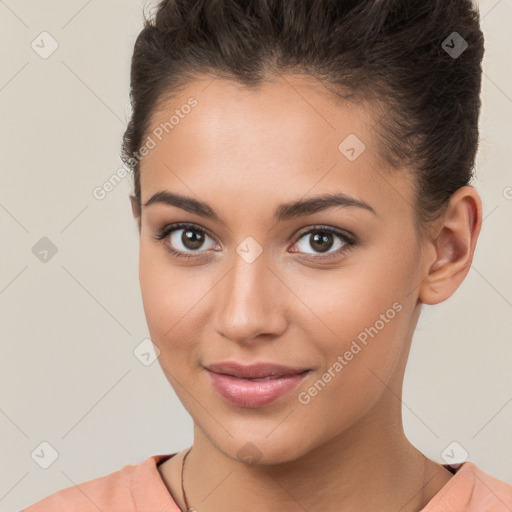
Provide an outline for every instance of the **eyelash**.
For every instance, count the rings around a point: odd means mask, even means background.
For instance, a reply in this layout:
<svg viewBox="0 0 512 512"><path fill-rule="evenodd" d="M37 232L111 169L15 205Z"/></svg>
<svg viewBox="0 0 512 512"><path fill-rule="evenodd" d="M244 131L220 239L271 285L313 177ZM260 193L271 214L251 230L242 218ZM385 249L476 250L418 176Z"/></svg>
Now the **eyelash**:
<svg viewBox="0 0 512 512"><path fill-rule="evenodd" d="M341 254L352 250L356 244L354 237L343 231L325 226L315 226L306 231L299 233L294 244L307 235L318 232L332 234L339 237L344 244L341 248L324 256L310 255L305 258L309 261L317 262L315 261L325 262L337 257ZM172 232L181 229L189 229L197 233L200 233L214 239L206 230L194 224L188 223L178 223L166 226L153 235L153 239L162 243L167 251L174 257L180 260L189 260L199 257L195 255L183 253L172 248L165 240ZM204 251L196 251L199 252L206 252Z"/></svg>

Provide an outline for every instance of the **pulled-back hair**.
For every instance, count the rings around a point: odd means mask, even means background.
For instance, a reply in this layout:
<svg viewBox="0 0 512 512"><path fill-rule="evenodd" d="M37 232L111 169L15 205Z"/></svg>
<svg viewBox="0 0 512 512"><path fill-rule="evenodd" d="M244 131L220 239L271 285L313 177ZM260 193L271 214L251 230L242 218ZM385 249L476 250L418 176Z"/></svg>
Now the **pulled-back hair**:
<svg viewBox="0 0 512 512"><path fill-rule="evenodd" d="M454 191L471 182L478 143L478 128L484 39L480 29L478 8L469 0L162 0L152 18L144 18L144 27L136 39L131 66L130 94L132 115L123 137L121 158L134 174L134 200L140 209L141 201L139 158L134 158L148 133L152 116L186 85L202 75L210 75L236 81L250 88L256 87L275 74L300 73L315 78L335 94L348 101L370 103L374 106L378 153L394 169L408 168L414 174L417 220L426 222L440 216Z"/></svg>

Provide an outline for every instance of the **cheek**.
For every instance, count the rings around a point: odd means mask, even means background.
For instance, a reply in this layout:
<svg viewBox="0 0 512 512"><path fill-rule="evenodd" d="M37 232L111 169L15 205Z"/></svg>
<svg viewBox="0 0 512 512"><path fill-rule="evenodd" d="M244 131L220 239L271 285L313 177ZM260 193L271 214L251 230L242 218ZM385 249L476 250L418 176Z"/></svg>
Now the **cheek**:
<svg viewBox="0 0 512 512"><path fill-rule="evenodd" d="M376 388L381 388L378 377L387 381L405 345L410 316L400 301L393 302L393 297L374 297L358 304L340 299L340 308L336 314L332 314L327 320L336 336L316 337L320 344L318 348L323 355L324 366L321 372L331 388L340 387L356 395L373 395Z"/></svg>
<svg viewBox="0 0 512 512"><path fill-rule="evenodd" d="M183 285L179 278L179 274L172 271L172 267L163 261L162 249L152 247L151 242L141 243L139 266L139 280L146 319L153 340L159 347L163 347L167 334L171 335L174 331L173 327L181 316L183 300L187 300L188 290L185 294L179 293Z"/></svg>
<svg viewBox="0 0 512 512"><path fill-rule="evenodd" d="M302 308L302 314L292 316L304 333L304 338L316 346L317 353L321 355L322 367L319 371L320 376L324 375L328 383L325 387L334 390L365 395L369 398L382 388L379 377L386 382L407 342L414 305L413 294L408 295L411 267L404 259L390 258L386 261L369 258L336 271L312 274L302 273L301 277L295 279L297 295L306 301L307 308Z"/></svg>
<svg viewBox="0 0 512 512"><path fill-rule="evenodd" d="M174 265L169 261L169 257L162 248L154 248L141 245L139 265L139 279L143 304L147 323L153 342L163 351L167 350L172 346L172 350L189 349L193 342L200 338L201 328L198 321L198 317L204 299L213 285L205 276L201 277L199 267L179 267Z"/></svg>
<svg viewBox="0 0 512 512"><path fill-rule="evenodd" d="M390 317L393 322L397 314L392 304L399 303L403 305L406 289L399 274L400 269L392 268L383 269L380 264L374 264L370 261L362 261L349 266L327 272L303 271L295 274L292 282L295 295L300 298L302 305L295 300L296 311L290 313L298 324L305 330L317 332L311 339L326 339L330 346L338 340L347 340L355 337L366 328L371 328L378 320L381 327L380 316L390 311L383 321Z"/></svg>
<svg viewBox="0 0 512 512"><path fill-rule="evenodd" d="M321 354L322 365L311 380L300 389L297 398L304 425L314 422L320 436L331 436L351 425L377 402L388 385L402 353L405 348L412 310L410 304L403 304L399 301L393 302L395 294L370 295L359 295L365 299L359 303L339 296L339 308L324 318L337 335L320 336L311 329L308 335L309 339L315 342L317 351ZM332 420L317 424L315 418L332 418Z"/></svg>

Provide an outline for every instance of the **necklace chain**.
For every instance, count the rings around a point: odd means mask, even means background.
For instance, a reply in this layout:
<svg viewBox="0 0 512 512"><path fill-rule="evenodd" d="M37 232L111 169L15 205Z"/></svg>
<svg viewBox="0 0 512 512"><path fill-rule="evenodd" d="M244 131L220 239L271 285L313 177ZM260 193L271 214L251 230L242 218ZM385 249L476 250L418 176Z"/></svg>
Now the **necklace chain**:
<svg viewBox="0 0 512 512"><path fill-rule="evenodd" d="M190 447L185 454L182 461L181 476L181 486L182 494L185 505L185 512L198 512L195 508L189 506L184 487L184 473L185 461L190 452L192 447ZM423 480L424 482L426 468L427 458L423 455L424 460L423 471Z"/></svg>
<svg viewBox="0 0 512 512"><path fill-rule="evenodd" d="M181 487L184 503L185 501L185 511L188 512L197 512L195 508L193 507L189 507L188 501L186 495L184 488L184 477L183 479L184 471L185 461L187 457L191 450L191 448L190 447L184 456L182 461L181 476Z"/></svg>

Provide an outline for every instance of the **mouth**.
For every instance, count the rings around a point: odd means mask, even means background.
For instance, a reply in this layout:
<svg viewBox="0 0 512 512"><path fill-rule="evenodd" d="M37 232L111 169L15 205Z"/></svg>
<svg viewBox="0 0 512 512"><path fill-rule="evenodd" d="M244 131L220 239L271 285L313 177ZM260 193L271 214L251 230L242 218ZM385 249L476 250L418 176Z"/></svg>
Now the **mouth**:
<svg viewBox="0 0 512 512"><path fill-rule="evenodd" d="M254 380L254 381L275 379L297 375L310 371L310 369L289 367L271 363L262 363L245 366L237 363L224 362L210 365L205 368L211 372L231 376L239 379Z"/></svg>
<svg viewBox="0 0 512 512"><path fill-rule="evenodd" d="M236 363L220 363L206 367L213 389L229 404L237 407L252 408L262 407L276 401L296 388L312 370L301 368L294 368L271 364L259 364L248 366L243 366Z"/></svg>

